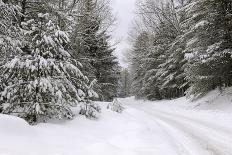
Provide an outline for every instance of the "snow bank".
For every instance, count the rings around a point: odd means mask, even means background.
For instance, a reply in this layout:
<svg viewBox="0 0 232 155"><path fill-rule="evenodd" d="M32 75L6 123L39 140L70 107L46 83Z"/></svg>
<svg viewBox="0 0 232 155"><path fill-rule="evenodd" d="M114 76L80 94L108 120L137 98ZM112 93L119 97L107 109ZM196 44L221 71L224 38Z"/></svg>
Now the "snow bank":
<svg viewBox="0 0 232 155"><path fill-rule="evenodd" d="M204 97L193 102L194 103L196 108L199 109L211 110L220 111L225 111L223 112L231 113L232 111L232 87L221 90L217 90L219 89L210 92L204 96Z"/></svg>
<svg viewBox="0 0 232 155"><path fill-rule="evenodd" d="M150 101L138 100L136 101L135 97L131 97L124 99L119 99L127 103L142 103L140 102L147 104L157 104L162 105L173 108L177 108L177 107L186 109L195 110L208 110L210 111L230 113L232 112L232 87L229 88L226 88L222 90L217 89L210 92L203 97L193 101L190 101L192 100L185 97L184 97L172 100L166 100L156 101L154 102Z"/></svg>
<svg viewBox="0 0 232 155"><path fill-rule="evenodd" d="M98 120L89 120L82 116L77 117L71 121L52 122L35 126L30 126L23 120L16 117L4 115L0 115L0 155L78 155L124 155L138 155L137 151L133 149L133 145L137 146L143 143L142 141L134 141L134 139L142 135L141 131L145 128L141 123L128 116L128 114L120 114L107 109L106 107L108 103L100 103L103 109L101 118Z"/></svg>
<svg viewBox="0 0 232 155"><path fill-rule="evenodd" d="M188 135L184 136L188 133L195 135L195 131L202 132L209 128L213 133L222 131L226 133L231 133L232 129L232 112L231 98L232 88L228 88L222 93L217 90L211 92L203 98L193 102L185 98L168 101L168 100L153 102L139 100L135 100L133 97L119 100L126 108L122 114L117 113L107 109L108 103L99 103L103 109L101 117L97 120L89 120L81 116L77 116L73 121L68 121L52 122L35 126L30 126L23 120L16 117L4 115L0 115L0 155L94 155L177 155L181 154L186 155L182 151L187 148L193 148L196 144L196 148L203 149L204 147L198 144L198 139L192 140ZM193 126L189 131L183 133L180 129L187 129ZM207 139L213 138L206 135L201 135ZM196 155L207 155L209 154L199 153ZM178 126L178 123L182 123L183 126ZM194 144L192 147L186 144ZM192 152L200 152L198 149ZM165 122L166 118L169 121Z"/></svg>
<svg viewBox="0 0 232 155"><path fill-rule="evenodd" d="M0 134L3 133L14 135L18 135L22 134L20 135L27 133L29 130L30 132L30 127L27 122L22 119L21 119L17 117L6 115L0 114L0 123L1 125L0 130Z"/></svg>

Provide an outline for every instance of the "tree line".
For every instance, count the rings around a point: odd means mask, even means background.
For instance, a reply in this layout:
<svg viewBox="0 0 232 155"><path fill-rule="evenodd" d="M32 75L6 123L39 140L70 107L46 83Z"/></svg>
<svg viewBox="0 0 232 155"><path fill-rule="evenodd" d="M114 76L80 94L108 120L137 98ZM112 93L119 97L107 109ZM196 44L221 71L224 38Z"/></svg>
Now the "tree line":
<svg viewBox="0 0 232 155"><path fill-rule="evenodd" d="M232 9L232 0L169 0L165 2L157 0L146 0L137 4L137 18L134 24L134 28L130 35L133 46L130 51L129 56L131 75L133 76L132 93L139 98L145 98L151 100L170 99L180 97L187 95L196 98L200 97L209 91L217 88L230 87L232 84Z"/></svg>
<svg viewBox="0 0 232 155"><path fill-rule="evenodd" d="M93 102L93 100L110 101L116 96L118 89L118 80L120 77L120 68L116 58L113 54L115 48L110 44L111 34L110 32L115 20L111 10L109 1L105 0L4 0L0 0L0 70L1 74L0 79L0 113L14 115L22 118L32 124L48 121L50 119L71 119L75 116L71 108L78 106L81 114L89 118L96 117L100 111L100 107Z"/></svg>

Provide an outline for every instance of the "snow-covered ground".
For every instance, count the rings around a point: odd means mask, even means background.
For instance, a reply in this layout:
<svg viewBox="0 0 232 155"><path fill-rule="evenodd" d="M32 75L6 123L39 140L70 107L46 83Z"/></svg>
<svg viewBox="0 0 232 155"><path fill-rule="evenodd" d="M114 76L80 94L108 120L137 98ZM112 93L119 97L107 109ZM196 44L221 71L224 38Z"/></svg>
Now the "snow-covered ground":
<svg viewBox="0 0 232 155"><path fill-rule="evenodd" d="M35 126L30 126L24 121L18 118L4 115L0 115L0 155L232 155L232 89L227 89L222 95L217 91L213 91L201 99L192 103L184 98L168 101L151 102L139 100L137 102L133 97L119 100L126 107L125 111L121 114L116 113L106 109L106 103L101 103L103 110L101 117L97 120L89 120L79 116L72 121L57 122L42 124Z"/></svg>

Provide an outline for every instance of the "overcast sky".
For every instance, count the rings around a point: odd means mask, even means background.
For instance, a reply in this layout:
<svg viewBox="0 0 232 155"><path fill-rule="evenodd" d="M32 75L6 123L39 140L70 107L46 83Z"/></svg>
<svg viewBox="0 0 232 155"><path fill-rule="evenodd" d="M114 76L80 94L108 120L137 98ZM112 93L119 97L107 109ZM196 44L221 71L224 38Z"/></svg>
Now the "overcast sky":
<svg viewBox="0 0 232 155"><path fill-rule="evenodd" d="M130 29L134 17L135 5L136 0L112 0L112 7L114 10L115 15L116 13L117 19L117 25L116 25L113 37L114 37L114 40L120 41L118 45L117 44L116 54L119 58L120 62L123 67L125 67L125 63L121 60L123 60L123 51L124 53L126 49L128 49L129 44L127 40L128 36L128 32Z"/></svg>

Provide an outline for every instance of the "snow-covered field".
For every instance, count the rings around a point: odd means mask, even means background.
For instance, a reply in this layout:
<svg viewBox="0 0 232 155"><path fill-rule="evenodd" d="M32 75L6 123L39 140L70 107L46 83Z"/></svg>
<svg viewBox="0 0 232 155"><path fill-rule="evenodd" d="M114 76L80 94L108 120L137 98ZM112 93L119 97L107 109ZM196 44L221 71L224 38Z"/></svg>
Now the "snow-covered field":
<svg viewBox="0 0 232 155"><path fill-rule="evenodd" d="M150 102L141 100L136 101L133 97L119 100L126 107L125 111L121 114L116 113L106 109L106 103L101 103L103 110L101 117L97 120L89 120L79 116L72 121L57 122L42 124L35 126L30 126L24 121L18 118L4 115L0 115L0 155L232 155L232 92L232 88L221 94L217 91L213 91L201 99L192 103L184 98L168 101Z"/></svg>

